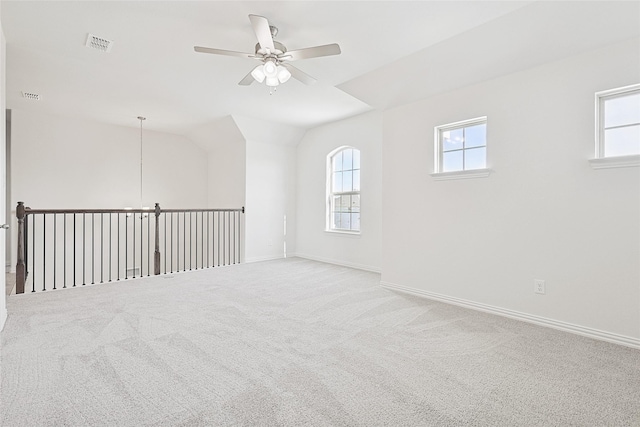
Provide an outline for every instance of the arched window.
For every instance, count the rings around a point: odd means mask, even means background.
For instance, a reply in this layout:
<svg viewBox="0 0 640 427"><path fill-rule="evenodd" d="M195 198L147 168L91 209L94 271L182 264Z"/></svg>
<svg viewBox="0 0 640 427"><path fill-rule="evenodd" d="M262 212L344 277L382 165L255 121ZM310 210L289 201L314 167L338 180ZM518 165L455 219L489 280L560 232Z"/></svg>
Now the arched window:
<svg viewBox="0 0 640 427"><path fill-rule="evenodd" d="M327 205L327 230L345 232L360 232L360 151L352 147L340 147L327 156L327 192L328 196Z"/></svg>

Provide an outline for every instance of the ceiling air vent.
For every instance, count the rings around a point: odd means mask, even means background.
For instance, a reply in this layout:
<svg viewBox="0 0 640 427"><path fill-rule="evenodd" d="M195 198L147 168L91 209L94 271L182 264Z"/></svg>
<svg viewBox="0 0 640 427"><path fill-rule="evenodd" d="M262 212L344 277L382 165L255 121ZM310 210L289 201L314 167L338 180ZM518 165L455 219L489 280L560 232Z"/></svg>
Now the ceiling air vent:
<svg viewBox="0 0 640 427"><path fill-rule="evenodd" d="M29 100L34 100L39 101L40 99L40 95L38 94L27 92L22 92L23 97Z"/></svg>
<svg viewBox="0 0 640 427"><path fill-rule="evenodd" d="M104 52L110 52L112 47L113 43L112 41L101 37L96 36L92 34L88 34L86 43L86 47L92 48Z"/></svg>

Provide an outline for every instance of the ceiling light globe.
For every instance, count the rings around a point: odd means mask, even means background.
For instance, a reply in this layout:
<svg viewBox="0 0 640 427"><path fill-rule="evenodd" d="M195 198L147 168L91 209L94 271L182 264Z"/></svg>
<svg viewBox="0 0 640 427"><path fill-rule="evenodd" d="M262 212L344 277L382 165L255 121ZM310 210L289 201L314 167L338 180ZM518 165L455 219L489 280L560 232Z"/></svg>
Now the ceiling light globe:
<svg viewBox="0 0 640 427"><path fill-rule="evenodd" d="M266 77L264 72L263 71L263 66L261 65L257 65L251 73L252 77L259 83L262 83Z"/></svg>
<svg viewBox="0 0 640 427"><path fill-rule="evenodd" d="M263 71L266 77L274 78L277 77L277 73L278 69L277 65L272 61L268 61L266 62L265 62L263 67Z"/></svg>
<svg viewBox="0 0 640 427"><path fill-rule="evenodd" d="M277 77L280 83L284 83L290 79L291 75L290 71L284 67L280 66L278 66L278 70Z"/></svg>
<svg viewBox="0 0 640 427"><path fill-rule="evenodd" d="M277 77L267 77L266 80L266 85L271 87L275 87L279 85L280 83Z"/></svg>

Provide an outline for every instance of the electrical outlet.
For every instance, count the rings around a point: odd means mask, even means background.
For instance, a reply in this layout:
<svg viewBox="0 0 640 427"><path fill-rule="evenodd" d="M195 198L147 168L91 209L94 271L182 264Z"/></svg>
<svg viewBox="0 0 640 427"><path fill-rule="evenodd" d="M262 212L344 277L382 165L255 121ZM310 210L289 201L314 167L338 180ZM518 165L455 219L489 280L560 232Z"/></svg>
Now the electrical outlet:
<svg viewBox="0 0 640 427"><path fill-rule="evenodd" d="M544 280L536 279L534 281L534 292L540 294L545 294L545 282Z"/></svg>

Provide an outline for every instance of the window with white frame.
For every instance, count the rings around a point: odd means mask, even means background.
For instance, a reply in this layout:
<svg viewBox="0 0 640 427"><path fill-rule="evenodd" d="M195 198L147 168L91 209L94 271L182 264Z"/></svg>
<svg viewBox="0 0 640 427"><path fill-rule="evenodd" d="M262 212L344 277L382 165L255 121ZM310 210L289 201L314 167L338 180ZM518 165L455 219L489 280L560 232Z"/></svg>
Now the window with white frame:
<svg viewBox="0 0 640 427"><path fill-rule="evenodd" d="M596 158L604 158L634 155L640 154L640 84L619 88L596 93Z"/></svg>
<svg viewBox="0 0 640 427"><path fill-rule="evenodd" d="M327 213L327 231L360 232L360 151L352 147L342 147L328 155L327 162L327 169L328 175L327 184L328 188Z"/></svg>
<svg viewBox="0 0 640 427"><path fill-rule="evenodd" d="M434 172L439 173L454 172L458 172L470 170L485 169L487 164L487 140L486 135L487 121L486 117L472 119L435 127L435 165Z"/></svg>

